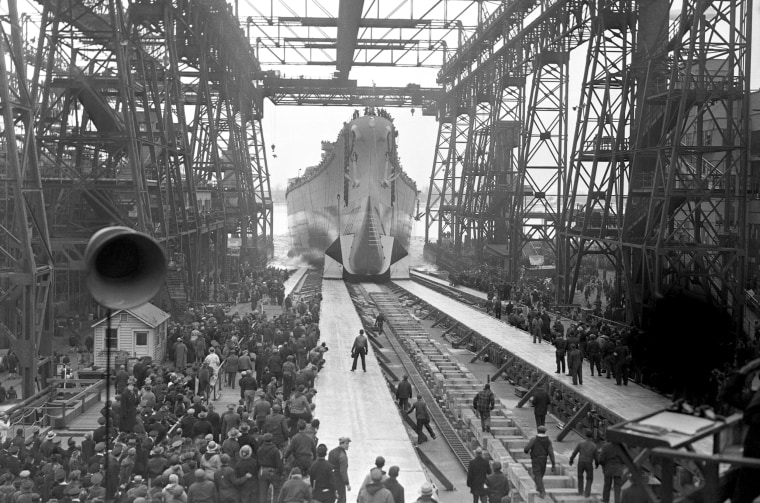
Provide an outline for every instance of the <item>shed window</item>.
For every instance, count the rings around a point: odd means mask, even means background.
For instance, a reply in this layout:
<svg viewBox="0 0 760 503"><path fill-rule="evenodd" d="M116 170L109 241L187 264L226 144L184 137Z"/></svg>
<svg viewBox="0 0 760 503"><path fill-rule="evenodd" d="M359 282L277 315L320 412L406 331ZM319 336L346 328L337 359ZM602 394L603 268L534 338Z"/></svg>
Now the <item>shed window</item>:
<svg viewBox="0 0 760 503"><path fill-rule="evenodd" d="M120 316L120 321L123 322L128 322L128 314L126 313L121 313Z"/></svg>
<svg viewBox="0 0 760 503"><path fill-rule="evenodd" d="M107 348L116 349L118 346L118 329L106 329L105 347Z"/></svg>
<svg viewBox="0 0 760 503"><path fill-rule="evenodd" d="M148 332L135 332L135 345L142 346L147 346L147 344Z"/></svg>

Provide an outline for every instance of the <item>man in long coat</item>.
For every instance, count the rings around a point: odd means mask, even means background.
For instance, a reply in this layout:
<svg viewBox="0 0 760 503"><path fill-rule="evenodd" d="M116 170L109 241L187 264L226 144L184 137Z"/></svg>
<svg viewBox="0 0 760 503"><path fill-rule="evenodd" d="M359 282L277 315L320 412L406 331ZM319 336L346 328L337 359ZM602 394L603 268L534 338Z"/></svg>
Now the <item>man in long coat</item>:
<svg viewBox="0 0 760 503"><path fill-rule="evenodd" d="M475 456L469 464L466 483L473 497L473 503L486 503L487 493L487 489L485 485L488 476L491 472L490 464L483 456L482 448L478 447L475 451Z"/></svg>
<svg viewBox="0 0 760 503"><path fill-rule="evenodd" d="M187 347L184 343L180 337L177 341L175 348L175 370L181 371L187 367L187 354L188 352Z"/></svg>
<svg viewBox="0 0 760 503"><path fill-rule="evenodd" d="M132 432L136 422L137 411L136 408L139 402L137 395L134 389L134 385L130 383L121 395L121 417L120 426L122 431L128 432Z"/></svg>

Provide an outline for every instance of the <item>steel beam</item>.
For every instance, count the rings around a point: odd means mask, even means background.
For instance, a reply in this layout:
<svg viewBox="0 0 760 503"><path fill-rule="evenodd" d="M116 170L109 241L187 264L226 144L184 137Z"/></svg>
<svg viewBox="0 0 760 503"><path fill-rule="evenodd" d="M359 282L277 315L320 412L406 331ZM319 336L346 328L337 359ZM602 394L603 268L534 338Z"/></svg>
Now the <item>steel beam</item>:
<svg viewBox="0 0 760 503"><path fill-rule="evenodd" d="M364 0L340 0L339 7L339 15L337 21L337 29L336 68L339 78L344 79L348 78L353 62L360 22L362 15Z"/></svg>

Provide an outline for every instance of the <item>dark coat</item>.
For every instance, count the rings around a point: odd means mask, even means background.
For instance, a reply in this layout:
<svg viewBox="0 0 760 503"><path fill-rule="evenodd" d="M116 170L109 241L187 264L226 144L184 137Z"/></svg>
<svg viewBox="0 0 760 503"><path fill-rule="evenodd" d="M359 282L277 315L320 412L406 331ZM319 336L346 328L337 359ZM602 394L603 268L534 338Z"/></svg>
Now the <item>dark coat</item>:
<svg viewBox="0 0 760 503"><path fill-rule="evenodd" d="M138 399L135 393L131 392L127 389L122 393L121 398L120 424L121 430L131 433L136 423Z"/></svg>
<svg viewBox="0 0 760 503"><path fill-rule="evenodd" d="M546 415L548 411L548 408L551 403L551 399L549 393L545 389L541 388L535 392L533 397L534 413L536 415Z"/></svg>
<svg viewBox="0 0 760 503"><path fill-rule="evenodd" d="M396 391L396 395L397 399L408 399L413 396L412 391L412 387L408 380L404 379L399 383Z"/></svg>
<svg viewBox="0 0 760 503"><path fill-rule="evenodd" d="M487 493L485 485L487 477L491 472L490 465L488 461L481 456L477 456L470 462L467 475L467 485L470 489L471 494L484 495Z"/></svg>

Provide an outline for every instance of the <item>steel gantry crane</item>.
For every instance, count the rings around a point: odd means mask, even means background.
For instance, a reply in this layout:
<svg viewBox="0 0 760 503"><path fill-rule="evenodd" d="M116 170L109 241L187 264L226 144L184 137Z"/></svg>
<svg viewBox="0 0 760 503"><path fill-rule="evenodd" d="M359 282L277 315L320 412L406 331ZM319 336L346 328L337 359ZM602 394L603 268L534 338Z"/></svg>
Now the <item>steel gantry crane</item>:
<svg viewBox="0 0 760 503"><path fill-rule="evenodd" d="M39 161L36 148L35 113L40 90L37 84L38 69L29 74L30 67L22 34L16 0L10 0L8 17L0 21L0 109L2 113L0 143L0 193L2 197L2 209L0 213L0 331L10 342L19 359L23 398L35 394L38 367L46 360L37 355L52 355L52 292L54 284L53 254L48 227Z"/></svg>
<svg viewBox="0 0 760 503"><path fill-rule="evenodd" d="M509 281L517 281L526 246L538 242L541 254L557 256L557 301L572 303L584 258L601 253L618 269L618 289L627 309L627 319L643 326L658 297L672 291L686 290L729 311L735 328L741 326L745 269L750 28L750 12L746 0L713 3L687 0L672 6L667 2L599 1L524 2L517 0L503 3L443 66L438 77L445 91L438 104L439 132L431 175L426 228L438 227L437 257L444 264L468 237L478 255L487 247L503 254ZM524 78L526 90L517 89L525 105L515 118L519 141L514 145L502 141L492 118L485 122L483 109L494 104L477 98L488 75L503 89L505 78ZM580 98L568 97L569 54L585 44L586 53ZM568 107L577 102L575 125L568 124ZM681 7L680 16L668 25L668 12ZM511 148L517 149L515 164L506 163ZM483 187L502 187L494 195ZM495 62L501 60L500 70L494 73ZM488 140L477 136L488 129Z"/></svg>
<svg viewBox="0 0 760 503"><path fill-rule="evenodd" d="M171 263L166 287L158 301L167 309L218 296L221 285L237 281L238 269L230 264L263 260L272 250L272 207L261 120L262 93L256 89L261 70L240 26L224 1L201 2L192 0L172 2L145 0L124 5L120 0L39 0L43 7L40 47L35 64L42 69L41 107L37 126L44 184L51 220L53 249L59 278L57 298L65 298L71 311L83 311L90 301L82 284L82 251L90 235L101 226L118 224L148 232L163 244ZM229 246L228 236L238 236L240 246Z"/></svg>

